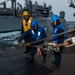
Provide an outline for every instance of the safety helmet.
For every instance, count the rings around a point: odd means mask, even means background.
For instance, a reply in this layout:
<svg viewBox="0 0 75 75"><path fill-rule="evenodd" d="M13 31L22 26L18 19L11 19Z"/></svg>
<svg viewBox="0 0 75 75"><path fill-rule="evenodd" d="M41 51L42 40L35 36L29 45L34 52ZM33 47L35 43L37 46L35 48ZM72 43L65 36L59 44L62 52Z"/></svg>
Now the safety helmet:
<svg viewBox="0 0 75 75"><path fill-rule="evenodd" d="M38 21L35 19L31 21L31 25L29 26L34 26L38 25Z"/></svg>
<svg viewBox="0 0 75 75"><path fill-rule="evenodd" d="M57 20L59 20L59 16L55 14L53 16L52 14L51 21L52 22L53 22Z"/></svg>
<svg viewBox="0 0 75 75"><path fill-rule="evenodd" d="M23 16L26 16L30 14L26 11L24 11L23 14Z"/></svg>

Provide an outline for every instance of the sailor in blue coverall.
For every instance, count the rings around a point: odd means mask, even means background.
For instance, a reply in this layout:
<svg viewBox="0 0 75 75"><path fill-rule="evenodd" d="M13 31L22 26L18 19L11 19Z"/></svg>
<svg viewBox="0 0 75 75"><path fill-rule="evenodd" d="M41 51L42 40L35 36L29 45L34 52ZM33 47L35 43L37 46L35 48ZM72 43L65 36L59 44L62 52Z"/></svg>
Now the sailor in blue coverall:
<svg viewBox="0 0 75 75"><path fill-rule="evenodd" d="M31 42L37 41L47 37L46 33L43 27L40 26L38 25L38 21L35 19L33 19L30 26L32 27L29 30L21 35L20 39L19 40L20 43L23 39L29 35L32 37L30 38ZM32 46L30 50L30 58L28 59L29 62L33 61L34 60L34 55L35 55L37 49L32 47ZM41 50L41 52L43 57L43 60L42 61L44 63L46 62L46 53L45 53ZM44 41L39 42L32 45L39 45L42 44ZM31 46L31 45L30 45Z"/></svg>
<svg viewBox="0 0 75 75"><path fill-rule="evenodd" d="M59 16L55 14L53 14L51 18L51 23L53 28L52 33L52 35L56 35L60 33L65 32L65 30L64 26L60 23L59 18ZM63 46L58 48L61 50L59 52L55 52L54 50L54 53L55 61L51 62L55 65L53 65L52 68L55 69L60 67L61 61L62 55L61 57L62 54ZM66 38L66 34L64 34L62 35L53 37L52 40L53 41L54 41L58 44L65 42L63 41L66 40L67 36Z"/></svg>

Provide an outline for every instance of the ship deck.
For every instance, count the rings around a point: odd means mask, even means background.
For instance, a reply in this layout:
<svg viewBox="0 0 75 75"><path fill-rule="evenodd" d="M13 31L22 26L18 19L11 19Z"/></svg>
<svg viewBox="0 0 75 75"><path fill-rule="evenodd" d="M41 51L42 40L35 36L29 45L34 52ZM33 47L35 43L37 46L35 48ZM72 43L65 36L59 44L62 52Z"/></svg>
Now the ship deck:
<svg viewBox="0 0 75 75"><path fill-rule="evenodd" d="M39 56L35 55L35 59L34 62L30 63L26 61L26 56L23 55L23 53L25 49L26 48L18 48L20 47L16 48L12 47L8 48L0 49L0 75L75 75L75 48L74 50L75 46L70 48L65 48L62 56L62 62L60 68L58 69L53 70L51 67L52 65L52 60L54 59L53 56L52 52L51 54L47 56L47 60L45 64L41 63L42 57L43 56Z"/></svg>
<svg viewBox="0 0 75 75"><path fill-rule="evenodd" d="M21 47L12 47L4 48L0 48L0 75L75 75L75 48L74 50L75 46L72 47L68 48L64 48L63 51L62 57L62 61L61 65L59 69L53 69L51 68L53 64L52 63L53 59L54 61L53 53L51 53L47 56L47 60L46 63L43 64L41 61L42 61L42 57L41 55L39 56L35 55L35 59L34 62L31 63L27 62L26 57L28 55L23 55L24 50L25 52L25 47L19 48Z"/></svg>

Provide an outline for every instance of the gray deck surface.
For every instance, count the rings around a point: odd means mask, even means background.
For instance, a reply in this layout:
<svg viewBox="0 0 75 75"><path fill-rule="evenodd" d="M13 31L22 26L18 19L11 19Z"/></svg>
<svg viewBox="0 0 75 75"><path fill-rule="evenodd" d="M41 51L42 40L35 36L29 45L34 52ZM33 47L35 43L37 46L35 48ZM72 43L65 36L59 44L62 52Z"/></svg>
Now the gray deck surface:
<svg viewBox="0 0 75 75"><path fill-rule="evenodd" d="M0 49L0 75L48 75L54 71L41 64L35 61L31 63L27 62L27 61L24 55L16 50L16 49L12 47L10 48Z"/></svg>
<svg viewBox="0 0 75 75"><path fill-rule="evenodd" d="M55 69L55 70L51 68L53 64L52 65L52 60L54 60L53 54L52 52L50 56L47 56L47 62L44 64L41 63L42 59L42 56L39 56L35 55L35 59L33 63L30 63L26 61L26 56L23 55L23 53L25 49L24 47L22 48L17 47L17 48L12 47L8 48L0 49L0 75L75 75L75 45L74 47L68 48L66 48L63 50L62 61L61 65L59 69Z"/></svg>

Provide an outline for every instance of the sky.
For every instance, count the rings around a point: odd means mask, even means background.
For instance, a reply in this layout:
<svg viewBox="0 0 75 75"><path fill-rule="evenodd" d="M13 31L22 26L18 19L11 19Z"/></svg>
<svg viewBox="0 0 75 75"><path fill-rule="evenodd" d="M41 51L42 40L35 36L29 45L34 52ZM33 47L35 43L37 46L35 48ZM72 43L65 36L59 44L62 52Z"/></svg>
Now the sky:
<svg viewBox="0 0 75 75"><path fill-rule="evenodd" d="M75 8L71 8L71 7L69 7L69 3L68 3L68 0L37 0L37 1L39 5L43 5L43 2L45 2L47 4L47 6L50 5L52 6L52 11L53 11L53 13L58 14L58 16L60 11L65 11L65 18L67 21L75 21L75 17L73 16L73 13L75 12ZM25 0L15 0L24 6L24 2ZM7 2L7 7L10 7L11 6L11 2L10 1ZM32 0L33 4L35 3L36 0ZM4 0L0 0L0 2L3 2ZM5 0L6 1L6 0ZM73 1L74 1L74 0Z"/></svg>

